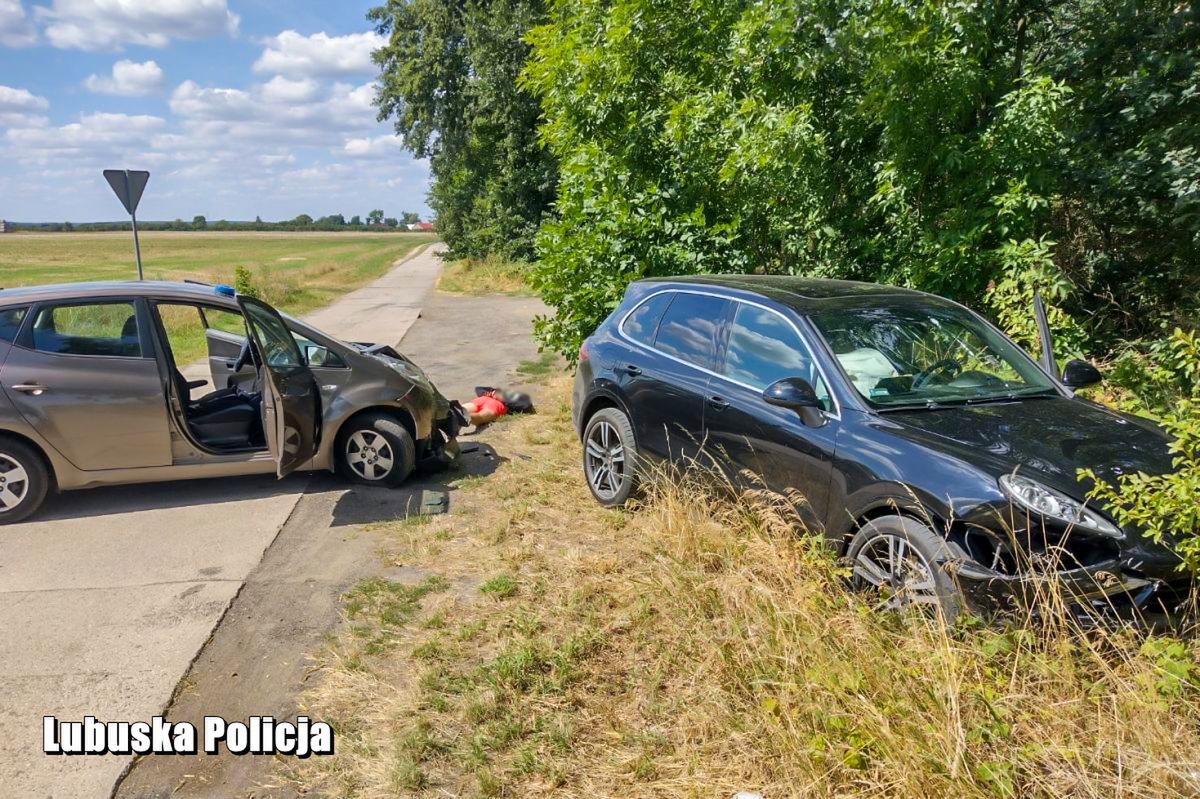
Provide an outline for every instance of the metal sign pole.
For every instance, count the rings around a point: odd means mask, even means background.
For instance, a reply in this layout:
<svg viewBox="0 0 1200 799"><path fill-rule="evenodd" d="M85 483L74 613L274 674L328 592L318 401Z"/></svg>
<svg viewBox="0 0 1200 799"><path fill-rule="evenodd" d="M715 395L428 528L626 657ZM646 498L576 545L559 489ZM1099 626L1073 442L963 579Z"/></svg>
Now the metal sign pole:
<svg viewBox="0 0 1200 799"><path fill-rule="evenodd" d="M136 209L139 203L149 178L149 172L138 170L117 170L104 170L103 174L108 183L131 217L135 257L139 281L144 279L141 258L136 216Z"/></svg>
<svg viewBox="0 0 1200 799"><path fill-rule="evenodd" d="M143 270L140 252L136 214L131 212L132 229L135 258L137 267L138 281L144 280L143 274Z"/></svg>

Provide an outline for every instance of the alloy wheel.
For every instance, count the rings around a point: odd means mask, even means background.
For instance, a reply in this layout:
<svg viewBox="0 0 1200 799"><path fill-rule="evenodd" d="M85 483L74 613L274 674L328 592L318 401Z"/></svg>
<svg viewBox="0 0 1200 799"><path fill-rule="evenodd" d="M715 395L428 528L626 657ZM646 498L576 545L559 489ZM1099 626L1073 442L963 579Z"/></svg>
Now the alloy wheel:
<svg viewBox="0 0 1200 799"><path fill-rule="evenodd" d="M27 495L29 488L29 479L26 470L17 460L6 454L0 453L0 513L11 511L20 505Z"/></svg>
<svg viewBox="0 0 1200 799"><path fill-rule="evenodd" d="M941 604L932 568L921 553L904 537L884 533L868 541L856 555L852 568L853 582L857 588L878 590L881 598L880 607L887 610L901 609L913 605L926 606L933 610Z"/></svg>
<svg viewBox="0 0 1200 799"><path fill-rule="evenodd" d="M383 435L370 430L358 430L347 439L346 450L347 463L357 476L369 481L383 480L392 470L394 462L394 456L391 446Z"/></svg>
<svg viewBox="0 0 1200 799"><path fill-rule="evenodd" d="M586 445L586 475L590 485L597 495L605 500L610 500L618 494L627 479L625 467L625 447L616 428L607 421L600 421L590 431Z"/></svg>

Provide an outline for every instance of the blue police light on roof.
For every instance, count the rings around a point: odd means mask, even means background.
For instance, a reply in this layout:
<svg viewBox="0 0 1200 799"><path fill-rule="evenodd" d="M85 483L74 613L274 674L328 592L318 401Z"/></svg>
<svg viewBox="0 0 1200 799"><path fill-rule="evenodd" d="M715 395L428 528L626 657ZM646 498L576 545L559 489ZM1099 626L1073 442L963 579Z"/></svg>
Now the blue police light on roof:
<svg viewBox="0 0 1200 799"><path fill-rule="evenodd" d="M231 297L236 297L236 290L231 286L224 284L214 286L214 292L221 295Z"/></svg>

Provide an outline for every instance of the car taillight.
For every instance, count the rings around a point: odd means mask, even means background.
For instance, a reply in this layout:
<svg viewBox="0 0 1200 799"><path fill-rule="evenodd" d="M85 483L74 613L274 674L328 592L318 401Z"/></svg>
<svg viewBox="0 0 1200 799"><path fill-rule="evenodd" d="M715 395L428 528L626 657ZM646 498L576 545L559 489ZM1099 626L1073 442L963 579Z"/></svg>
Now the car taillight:
<svg viewBox="0 0 1200 799"><path fill-rule="evenodd" d="M588 350L588 344L587 340L584 340L580 347L578 359L580 363L587 361L589 357Z"/></svg>

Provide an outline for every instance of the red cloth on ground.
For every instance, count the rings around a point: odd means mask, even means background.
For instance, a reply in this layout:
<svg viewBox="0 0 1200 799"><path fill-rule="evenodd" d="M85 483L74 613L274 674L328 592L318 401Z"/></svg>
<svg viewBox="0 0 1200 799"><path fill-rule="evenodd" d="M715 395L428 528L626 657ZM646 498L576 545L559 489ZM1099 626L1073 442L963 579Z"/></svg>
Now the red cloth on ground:
<svg viewBox="0 0 1200 799"><path fill-rule="evenodd" d="M475 408L477 413L483 413L488 412L493 413L498 417L507 414L507 407L502 401L490 395L483 395L471 401Z"/></svg>

